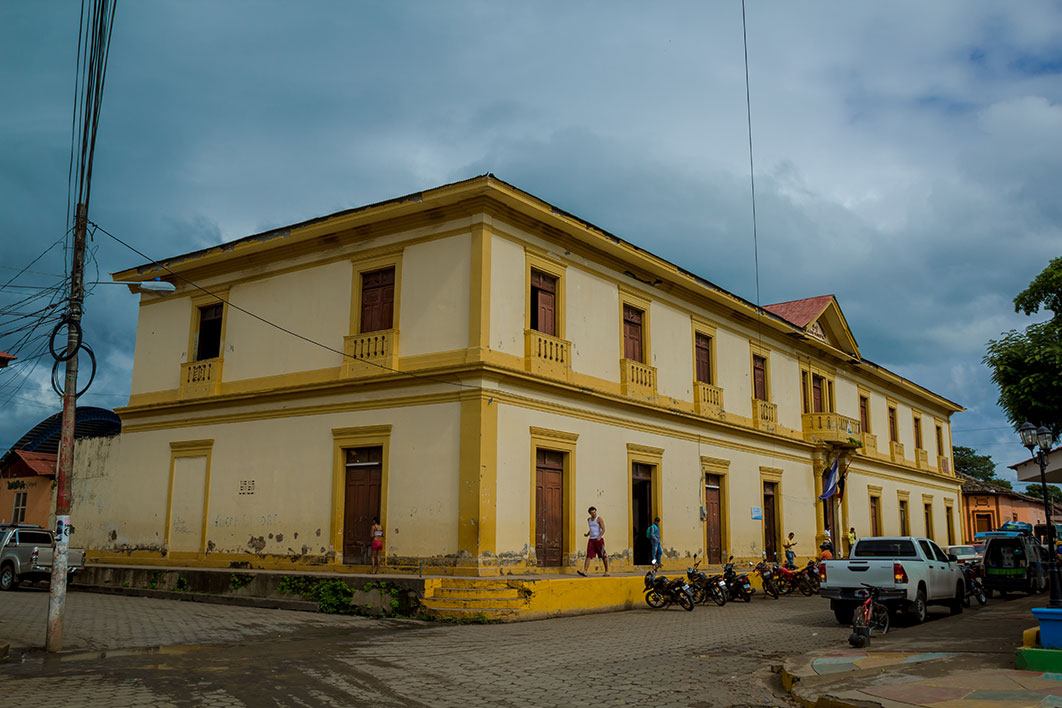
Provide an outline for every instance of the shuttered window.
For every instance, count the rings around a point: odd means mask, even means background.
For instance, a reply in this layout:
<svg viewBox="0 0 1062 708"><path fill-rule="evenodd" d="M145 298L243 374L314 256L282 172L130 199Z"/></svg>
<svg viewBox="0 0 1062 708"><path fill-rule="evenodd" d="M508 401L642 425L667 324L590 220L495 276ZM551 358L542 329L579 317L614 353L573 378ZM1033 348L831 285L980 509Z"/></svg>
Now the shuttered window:
<svg viewBox="0 0 1062 708"><path fill-rule="evenodd" d="M889 407L888 412L890 442L898 442L897 420L896 415L896 407Z"/></svg>
<svg viewBox="0 0 1062 708"><path fill-rule="evenodd" d="M758 400L767 401L766 376L766 358L754 354L753 359L753 373L754 397Z"/></svg>
<svg viewBox="0 0 1062 708"><path fill-rule="evenodd" d="M913 421L914 433L914 438L915 448L919 450L923 449L923 445L921 425L921 417L914 417Z"/></svg>
<svg viewBox="0 0 1062 708"><path fill-rule="evenodd" d="M531 300L530 325L531 329L552 336L557 336L556 323L556 305L557 279L553 277L532 269L531 274Z"/></svg>
<svg viewBox="0 0 1062 708"><path fill-rule="evenodd" d="M394 295L395 271L394 267L387 268L362 274L361 319L361 333L392 329L393 325Z"/></svg>
<svg viewBox="0 0 1062 708"><path fill-rule="evenodd" d="M695 339L696 381L708 384L713 384L711 373L711 337L697 332Z"/></svg>
<svg viewBox="0 0 1062 708"><path fill-rule="evenodd" d="M866 433L870 433L869 412L869 404L868 397L864 396L860 396L859 398L861 430Z"/></svg>
<svg viewBox="0 0 1062 708"><path fill-rule="evenodd" d="M642 325L644 312L629 305L623 305L623 314L624 358L643 363L643 329Z"/></svg>

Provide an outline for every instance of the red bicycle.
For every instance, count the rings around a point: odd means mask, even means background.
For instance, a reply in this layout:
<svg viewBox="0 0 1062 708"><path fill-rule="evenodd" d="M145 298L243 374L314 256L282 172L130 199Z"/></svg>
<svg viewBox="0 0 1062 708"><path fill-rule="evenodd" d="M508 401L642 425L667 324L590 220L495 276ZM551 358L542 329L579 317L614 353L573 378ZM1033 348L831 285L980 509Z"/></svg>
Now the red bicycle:
<svg viewBox="0 0 1062 708"><path fill-rule="evenodd" d="M880 588L863 583L865 590L858 591L858 595L865 598L862 604L857 608L853 615L853 633L849 638L850 644L858 648L865 646L872 632L877 629L882 635L887 633L889 626L889 612L887 607L878 600L880 596Z"/></svg>

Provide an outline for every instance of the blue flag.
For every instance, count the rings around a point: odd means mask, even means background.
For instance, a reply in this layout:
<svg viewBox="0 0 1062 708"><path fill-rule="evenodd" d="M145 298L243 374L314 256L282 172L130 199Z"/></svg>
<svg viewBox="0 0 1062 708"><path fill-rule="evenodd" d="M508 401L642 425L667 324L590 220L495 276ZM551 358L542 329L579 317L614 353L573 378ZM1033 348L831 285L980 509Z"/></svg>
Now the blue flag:
<svg viewBox="0 0 1062 708"><path fill-rule="evenodd" d="M821 500L825 500L831 498L838 492L839 478L839 455L827 471L829 474L823 494L819 496Z"/></svg>

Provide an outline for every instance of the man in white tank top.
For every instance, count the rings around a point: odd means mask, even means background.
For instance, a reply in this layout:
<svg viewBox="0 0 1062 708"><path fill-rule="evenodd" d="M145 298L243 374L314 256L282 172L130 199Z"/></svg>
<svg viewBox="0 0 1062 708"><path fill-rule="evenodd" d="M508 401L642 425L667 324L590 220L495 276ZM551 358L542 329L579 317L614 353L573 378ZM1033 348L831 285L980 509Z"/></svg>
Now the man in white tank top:
<svg viewBox="0 0 1062 708"><path fill-rule="evenodd" d="M604 538L605 526L602 517L598 516L596 508L592 506L588 510L589 515L588 522L589 530L584 536L589 538L584 566L582 570L577 571L579 575L586 576L591 559L600 557L604 565L604 576L609 576L607 556L604 547Z"/></svg>

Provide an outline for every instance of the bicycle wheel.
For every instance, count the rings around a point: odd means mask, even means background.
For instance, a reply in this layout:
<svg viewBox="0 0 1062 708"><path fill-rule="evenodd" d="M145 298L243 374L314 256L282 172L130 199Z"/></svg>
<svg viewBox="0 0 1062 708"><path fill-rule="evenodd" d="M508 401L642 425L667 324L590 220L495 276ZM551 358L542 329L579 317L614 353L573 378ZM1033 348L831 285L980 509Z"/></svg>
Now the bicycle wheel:
<svg viewBox="0 0 1062 708"><path fill-rule="evenodd" d="M874 603L870 615L870 626L871 630L877 630L883 635L887 633L889 626L889 612L885 605L878 603Z"/></svg>
<svg viewBox="0 0 1062 708"><path fill-rule="evenodd" d="M855 610L852 616L852 627L854 633L859 634L859 629L865 629L869 626L868 607L866 604L861 604L855 608Z"/></svg>
<svg viewBox="0 0 1062 708"><path fill-rule="evenodd" d="M667 603L667 598L661 594L654 590L652 590L645 594L645 600L648 605L653 608L663 608Z"/></svg>

